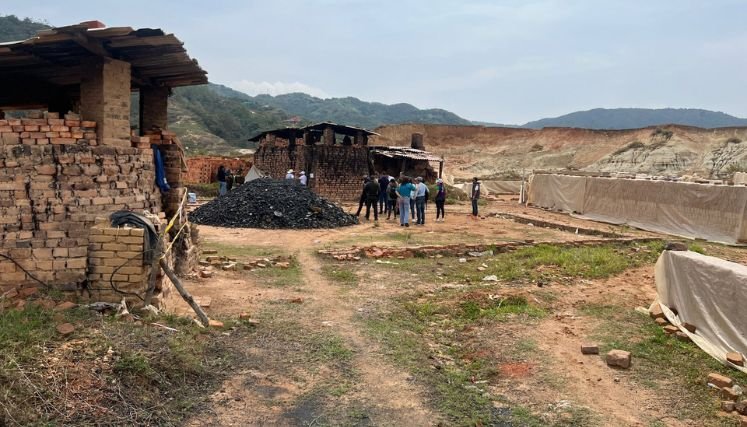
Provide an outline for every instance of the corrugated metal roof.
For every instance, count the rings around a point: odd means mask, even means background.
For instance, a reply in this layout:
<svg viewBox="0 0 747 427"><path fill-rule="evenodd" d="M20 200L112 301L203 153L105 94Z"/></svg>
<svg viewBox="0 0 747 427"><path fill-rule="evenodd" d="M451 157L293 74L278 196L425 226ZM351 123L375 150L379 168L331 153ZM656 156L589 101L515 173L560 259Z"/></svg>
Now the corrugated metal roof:
<svg viewBox="0 0 747 427"><path fill-rule="evenodd" d="M392 158L405 158L417 160L436 161L440 162L444 160L443 157L438 156L429 152L408 147L384 146L369 146L370 150L372 153Z"/></svg>
<svg viewBox="0 0 747 427"><path fill-rule="evenodd" d="M207 72L203 70L195 60L189 57L181 41L172 34L165 34L161 29L133 29L129 27L118 27L106 28L98 21L91 21L78 24L39 31L35 37L24 40L0 44L0 79L14 75L34 78L58 85L69 85L78 84L85 73L82 62L91 57L106 57L129 62L132 67L132 82L139 86L160 86L173 87L207 83Z"/></svg>

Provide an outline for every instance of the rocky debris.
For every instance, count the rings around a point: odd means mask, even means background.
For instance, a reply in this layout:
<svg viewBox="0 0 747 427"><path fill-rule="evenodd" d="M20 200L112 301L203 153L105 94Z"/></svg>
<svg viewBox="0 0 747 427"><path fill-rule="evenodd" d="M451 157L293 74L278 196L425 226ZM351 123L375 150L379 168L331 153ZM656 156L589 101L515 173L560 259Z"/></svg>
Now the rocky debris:
<svg viewBox="0 0 747 427"><path fill-rule="evenodd" d="M686 243L680 242L670 242L665 246L665 250L674 251L687 251L688 247Z"/></svg>
<svg viewBox="0 0 747 427"><path fill-rule="evenodd" d="M292 257L280 255L270 258L259 258L247 261L240 261L235 257L217 256L209 256L204 260L200 261L201 266L198 270L198 275L203 278L211 278L214 272L213 267L219 268L225 271L230 271L253 270L257 268L277 267L278 268L286 269L291 267Z"/></svg>
<svg viewBox="0 0 747 427"><path fill-rule="evenodd" d="M499 280L497 276L495 275L491 275L483 277L482 281L495 282L496 282Z"/></svg>
<svg viewBox="0 0 747 427"><path fill-rule="evenodd" d="M621 350L612 350L606 354L606 362L608 366L614 367L618 367L626 369L630 367L631 363L631 353L627 351Z"/></svg>
<svg viewBox="0 0 747 427"><path fill-rule="evenodd" d="M306 186L283 180L258 179L242 185L225 195L217 198L201 206L189 215L191 221L198 224L235 228L293 229L332 228L353 225L358 222L354 216L346 213L339 207L315 194Z"/></svg>
<svg viewBox="0 0 747 427"><path fill-rule="evenodd" d="M217 320L211 319L209 321L209 327L218 328L223 328L224 326L223 322Z"/></svg>
<svg viewBox="0 0 747 427"><path fill-rule="evenodd" d="M649 312L650 316L654 319L665 319L665 315L660 305L661 304L655 303L652 307Z"/></svg>
<svg viewBox="0 0 747 427"><path fill-rule="evenodd" d="M727 400L723 400L722 402L721 400L721 410L725 412L731 412L735 410L736 404L734 401Z"/></svg>
<svg viewBox="0 0 747 427"><path fill-rule="evenodd" d="M743 395L743 390L737 385L730 387L725 387L721 389L721 393L722 399L731 401L735 402Z"/></svg>
<svg viewBox="0 0 747 427"><path fill-rule="evenodd" d="M710 373L707 378L707 383L712 385L720 389L733 386L735 384L731 378L721 375L717 373Z"/></svg>
<svg viewBox="0 0 747 427"><path fill-rule="evenodd" d="M213 255L217 254L217 250L211 249L213 250L205 249L203 251L202 249L202 254L205 255Z"/></svg>
<svg viewBox="0 0 747 427"><path fill-rule="evenodd" d="M663 327L663 331L667 334L672 335L677 333L680 332L679 328L673 325L667 325Z"/></svg>
<svg viewBox="0 0 747 427"><path fill-rule="evenodd" d="M744 366L744 359L743 355L737 352L728 352L726 355L726 360L731 363L738 366Z"/></svg>
<svg viewBox="0 0 747 427"><path fill-rule="evenodd" d="M663 327L669 325L669 322L664 318L656 318L655 321L656 324Z"/></svg>
<svg viewBox="0 0 747 427"><path fill-rule="evenodd" d="M747 415L747 400L743 400L736 402L735 407L734 409L738 412L743 415Z"/></svg>
<svg viewBox="0 0 747 427"><path fill-rule="evenodd" d="M674 335L676 339L684 342L688 342L691 341L690 337L685 333L681 331L677 331Z"/></svg>
<svg viewBox="0 0 747 427"><path fill-rule="evenodd" d="M72 334L75 330L75 328L72 324L68 323L64 323L56 326L56 330L60 335L64 336L68 336Z"/></svg>
<svg viewBox="0 0 747 427"><path fill-rule="evenodd" d="M599 354L599 348L597 345L593 344L582 344L581 347L581 353L587 355L594 355Z"/></svg>

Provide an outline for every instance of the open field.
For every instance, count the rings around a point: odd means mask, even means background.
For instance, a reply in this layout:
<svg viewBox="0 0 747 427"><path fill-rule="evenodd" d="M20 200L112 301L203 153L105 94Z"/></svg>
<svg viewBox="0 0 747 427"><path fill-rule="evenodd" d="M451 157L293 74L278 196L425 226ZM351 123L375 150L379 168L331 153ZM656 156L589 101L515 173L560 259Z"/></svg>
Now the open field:
<svg viewBox="0 0 747 427"><path fill-rule="evenodd" d="M574 426L578 425L717 426L739 425L737 419L719 412L719 397L704 384L708 372L721 372L746 385L747 377L724 368L693 345L666 335L635 307L648 307L655 297L653 266L668 237L583 220L516 205L507 198L484 206L485 219L469 219L466 205L449 205L447 222L403 229L392 221L368 222L352 227L329 230L261 230L200 227L202 247L239 260L283 255L291 258L289 268L215 272L212 278L188 280L187 287L198 299L210 299L209 315L226 323L223 329L201 330L174 315L153 320L178 329L175 333L157 327L102 318L79 311L57 313L36 307L0 313L0 324L29 325L24 330L0 329L0 342L7 351L0 352L5 384L0 402L6 424L61 422L168 425L257 425ZM317 251L352 247L400 248L461 243L491 245L518 244L510 249L464 256L447 254L338 261ZM598 343L602 354L615 347L633 352L633 366L627 370L609 369L601 356L580 354L581 343ZM746 264L747 250L697 241L690 248ZM85 384L45 383L48 368L57 372L88 371ZM75 321L79 329L65 341L36 319ZM640 239L627 241L576 232L575 228ZM7 397L9 392L28 397L20 407ZM24 406L33 404L38 417L24 418ZM187 306L177 308L180 314L191 314ZM26 323L8 316L27 316ZM69 400L52 399L55 393Z"/></svg>

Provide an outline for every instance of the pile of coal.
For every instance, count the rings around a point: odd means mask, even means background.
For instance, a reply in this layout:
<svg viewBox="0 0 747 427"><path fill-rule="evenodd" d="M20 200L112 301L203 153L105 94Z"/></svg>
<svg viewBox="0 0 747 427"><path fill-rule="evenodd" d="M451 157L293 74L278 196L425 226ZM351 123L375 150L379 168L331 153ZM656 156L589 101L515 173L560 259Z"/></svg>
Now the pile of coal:
<svg viewBox="0 0 747 427"><path fill-rule="evenodd" d="M197 224L236 228L297 229L332 228L357 224L357 218L346 213L339 207L315 194L307 187L291 181L264 179L257 179L244 184L198 208L189 215L190 220Z"/></svg>

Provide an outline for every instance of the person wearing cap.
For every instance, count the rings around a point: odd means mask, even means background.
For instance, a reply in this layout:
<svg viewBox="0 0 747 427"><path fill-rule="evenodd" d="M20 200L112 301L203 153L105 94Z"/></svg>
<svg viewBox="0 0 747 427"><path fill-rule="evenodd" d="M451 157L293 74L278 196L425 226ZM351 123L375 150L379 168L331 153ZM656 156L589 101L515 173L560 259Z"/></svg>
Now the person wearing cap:
<svg viewBox="0 0 747 427"><path fill-rule="evenodd" d="M291 181L295 180L294 170L293 169L289 169L286 174L285 179L287 180L291 180Z"/></svg>
<svg viewBox="0 0 747 427"><path fill-rule="evenodd" d="M425 225L425 206L427 198L427 194L428 190L426 185L422 177L417 177L416 180L417 181L416 188L416 214L417 218L416 225Z"/></svg>
<svg viewBox="0 0 747 427"><path fill-rule="evenodd" d="M443 222L445 218L445 211L444 209L446 197L446 187L442 179L438 178L436 184L437 192L435 198L435 202L437 211L436 216L436 222Z"/></svg>
<svg viewBox="0 0 747 427"><path fill-rule="evenodd" d="M472 216L476 219L478 216L478 203L480 196L480 190L481 184L476 176L475 178L474 176L471 190Z"/></svg>
<svg viewBox="0 0 747 427"><path fill-rule="evenodd" d="M302 186L306 186L308 181L308 179L305 173L305 171L301 171L299 175L299 181Z"/></svg>

